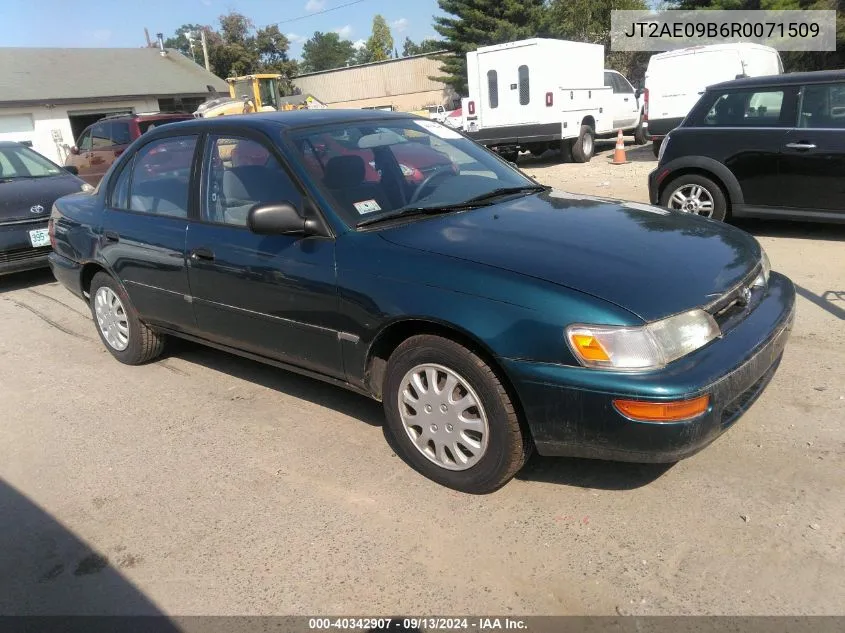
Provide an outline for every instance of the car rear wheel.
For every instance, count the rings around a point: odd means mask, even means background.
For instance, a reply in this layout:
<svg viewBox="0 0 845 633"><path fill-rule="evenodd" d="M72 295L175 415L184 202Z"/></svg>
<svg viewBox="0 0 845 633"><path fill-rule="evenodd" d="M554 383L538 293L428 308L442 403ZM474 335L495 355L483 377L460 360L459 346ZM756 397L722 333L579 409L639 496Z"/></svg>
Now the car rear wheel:
<svg viewBox="0 0 845 633"><path fill-rule="evenodd" d="M572 142L571 147L571 153L573 161L577 163L585 163L590 161L594 153L595 145L594 133L592 127L586 125L582 125L580 130L579 137Z"/></svg>
<svg viewBox="0 0 845 633"><path fill-rule="evenodd" d="M660 204L665 207L720 221L724 221L727 214L727 205L725 196L719 185L707 177L697 174L687 174L675 178L666 186L661 195Z"/></svg>
<svg viewBox="0 0 845 633"><path fill-rule="evenodd" d="M417 471L440 484L466 493L483 494L494 491L510 480L524 464L531 450L531 442L521 426L509 395L492 369L474 353L456 342L439 336L419 335L410 338L398 346L389 359L383 394L386 428L402 458Z"/></svg>
<svg viewBox="0 0 845 633"><path fill-rule="evenodd" d="M107 350L120 362L131 365L142 364L160 355L164 345L164 338L151 330L139 320L138 315L122 287L108 274L100 272L93 277L90 288L90 306L98 333Z"/></svg>

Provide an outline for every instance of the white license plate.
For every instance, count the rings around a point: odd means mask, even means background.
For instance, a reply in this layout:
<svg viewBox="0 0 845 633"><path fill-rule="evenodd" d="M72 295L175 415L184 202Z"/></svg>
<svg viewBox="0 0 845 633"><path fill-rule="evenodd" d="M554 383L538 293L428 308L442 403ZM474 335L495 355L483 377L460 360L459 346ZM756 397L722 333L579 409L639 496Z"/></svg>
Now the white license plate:
<svg viewBox="0 0 845 633"><path fill-rule="evenodd" d="M32 247L42 247L51 245L50 244L49 230L45 228L46 229L39 229L28 231Z"/></svg>

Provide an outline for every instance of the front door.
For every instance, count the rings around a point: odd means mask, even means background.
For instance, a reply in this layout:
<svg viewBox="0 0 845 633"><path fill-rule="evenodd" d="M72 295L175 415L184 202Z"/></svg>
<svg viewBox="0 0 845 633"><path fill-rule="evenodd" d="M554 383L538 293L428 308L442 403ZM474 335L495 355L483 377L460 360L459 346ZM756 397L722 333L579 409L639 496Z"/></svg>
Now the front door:
<svg viewBox="0 0 845 633"><path fill-rule="evenodd" d="M76 153L69 154L65 165L74 166L77 168L79 177L88 183L96 186L97 182L92 176L90 163L91 157L91 127L83 132L76 144Z"/></svg>
<svg viewBox="0 0 845 633"><path fill-rule="evenodd" d="M813 210L845 214L845 83L810 85L802 87L798 124L784 139L780 163L781 205L787 208Z"/></svg>
<svg viewBox="0 0 845 633"><path fill-rule="evenodd" d="M279 161L263 143L253 138L211 136L207 140L203 167L200 221L191 223L188 232L189 275L197 324L203 336L211 340L322 373L343 377L337 326L338 302L334 261L334 239L316 236L260 235L251 232L246 225L248 211L254 204L288 201L302 209L303 195Z"/></svg>
<svg viewBox="0 0 845 633"><path fill-rule="evenodd" d="M181 136L158 139L141 148L130 161L122 167L104 214L101 232L102 254L123 284L142 320L189 332L196 330L188 283L185 249L190 193L190 178L197 136Z"/></svg>
<svg viewBox="0 0 845 633"><path fill-rule="evenodd" d="M638 103L633 86L621 75L617 73L609 71L605 71L605 86L612 88L613 92L612 100L614 105L613 114L613 130L633 128L637 120L639 113L639 108Z"/></svg>

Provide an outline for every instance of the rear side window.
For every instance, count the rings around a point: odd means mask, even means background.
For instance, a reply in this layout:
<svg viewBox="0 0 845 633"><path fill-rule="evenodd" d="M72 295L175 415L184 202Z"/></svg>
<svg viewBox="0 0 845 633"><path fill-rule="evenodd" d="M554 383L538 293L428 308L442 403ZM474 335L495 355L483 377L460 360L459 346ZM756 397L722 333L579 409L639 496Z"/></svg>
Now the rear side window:
<svg viewBox="0 0 845 633"><path fill-rule="evenodd" d="M803 128L830 129L845 128L845 82L836 84L810 85L802 87L802 95L798 127Z"/></svg>
<svg viewBox="0 0 845 633"><path fill-rule="evenodd" d="M141 148L135 156L131 178L129 208L134 211L179 217L187 217L191 170L197 139L194 135L159 139Z"/></svg>
<svg viewBox="0 0 845 633"><path fill-rule="evenodd" d="M727 92L720 94L713 103L705 115L702 122L704 127L785 127L791 124L788 110L785 106L785 92L781 89Z"/></svg>
<svg viewBox="0 0 845 633"><path fill-rule="evenodd" d="M131 143L131 139L129 125L128 121L113 121L111 124L111 138L114 145L123 145Z"/></svg>
<svg viewBox="0 0 845 633"><path fill-rule="evenodd" d="M497 71L493 70L489 70L487 73L488 89L489 104L491 108L498 108L498 88Z"/></svg>
<svg viewBox="0 0 845 633"><path fill-rule="evenodd" d="M519 90L519 99L521 105L526 105L530 102L529 69L527 65L523 65L518 68Z"/></svg>

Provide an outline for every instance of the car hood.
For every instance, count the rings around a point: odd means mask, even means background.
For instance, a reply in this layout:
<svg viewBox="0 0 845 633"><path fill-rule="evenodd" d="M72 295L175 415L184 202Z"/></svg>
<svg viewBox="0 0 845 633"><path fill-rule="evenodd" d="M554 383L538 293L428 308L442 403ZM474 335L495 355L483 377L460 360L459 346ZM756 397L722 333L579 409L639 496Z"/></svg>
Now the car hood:
<svg viewBox="0 0 845 633"><path fill-rule="evenodd" d="M60 197L68 194L80 192L83 184L82 180L68 173L50 177L16 179L7 181L0 180L0 223L8 221L23 220L37 220L42 217L46 220L49 216L53 203ZM42 211L32 211L33 207L42 206Z"/></svg>
<svg viewBox="0 0 845 633"><path fill-rule="evenodd" d="M578 290L616 304L649 321L709 303L716 296L730 290L754 270L762 254L754 237L727 225L646 205L552 191L523 197L487 207L420 220L382 230L382 237L395 244L500 268Z"/></svg>

